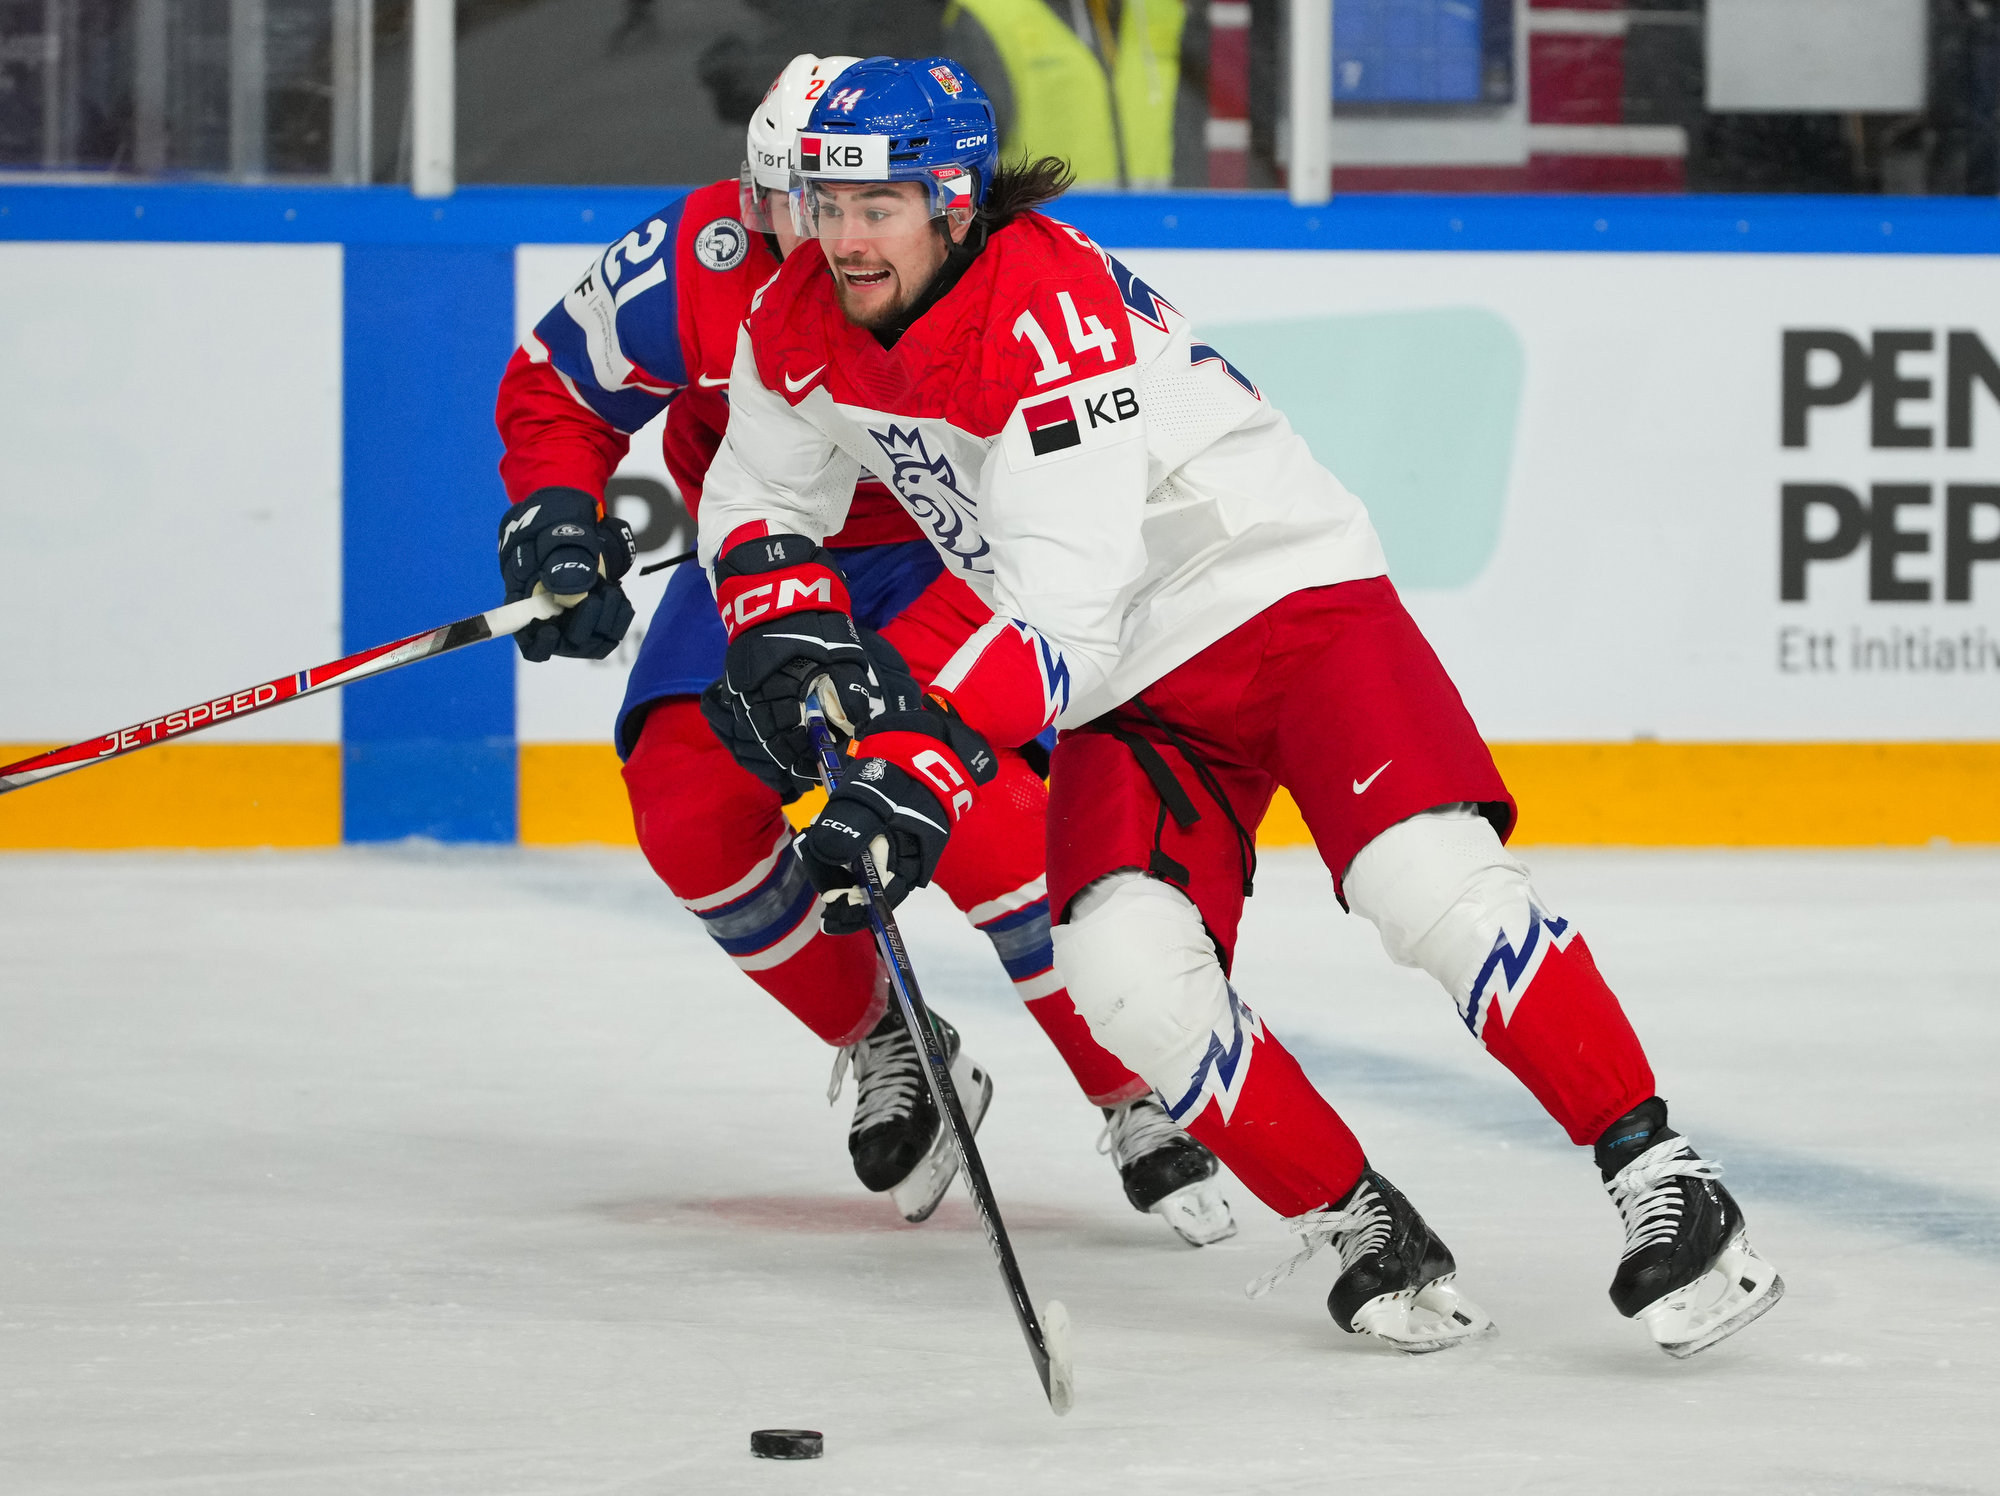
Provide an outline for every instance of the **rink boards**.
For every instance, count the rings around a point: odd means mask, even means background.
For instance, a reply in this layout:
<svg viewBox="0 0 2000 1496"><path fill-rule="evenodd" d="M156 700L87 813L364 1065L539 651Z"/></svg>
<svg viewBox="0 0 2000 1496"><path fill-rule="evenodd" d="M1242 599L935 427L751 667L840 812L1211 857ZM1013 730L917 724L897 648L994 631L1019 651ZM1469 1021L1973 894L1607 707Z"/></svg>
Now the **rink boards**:
<svg viewBox="0 0 2000 1496"><path fill-rule="evenodd" d="M1404 595L1452 671L1522 803L1524 840L1642 844L1849 844L2000 840L2000 289L1992 273L2000 215L1991 203L1863 200L1356 199L1305 212L1264 197L1074 199L1067 211L1192 319L1371 507ZM0 667L0 761L479 610L497 600L489 546L501 506L492 390L511 345L609 240L669 194L478 189L432 205L393 190L0 188L0 520L22 601ZM303 845L384 839L630 841L608 730L634 641L613 661L528 666L490 645L0 800L0 846ZM621 475L622 504L657 556L679 547L655 440L642 433ZM1280 804L1265 839L1298 840L1296 814ZM663 578L632 588L643 621Z"/></svg>

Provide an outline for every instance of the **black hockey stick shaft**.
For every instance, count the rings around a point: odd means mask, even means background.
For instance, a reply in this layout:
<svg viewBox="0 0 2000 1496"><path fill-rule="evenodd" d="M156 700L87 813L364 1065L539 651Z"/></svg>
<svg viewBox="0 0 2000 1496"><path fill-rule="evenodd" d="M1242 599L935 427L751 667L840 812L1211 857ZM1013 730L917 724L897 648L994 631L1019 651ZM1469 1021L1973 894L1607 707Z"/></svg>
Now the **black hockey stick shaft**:
<svg viewBox="0 0 2000 1496"><path fill-rule="evenodd" d="M639 568L637 573L642 576L649 575L668 568L682 564L695 558L698 553L694 550L690 550Z"/></svg>
<svg viewBox="0 0 2000 1496"><path fill-rule="evenodd" d="M864 896L873 935L910 1034L925 1056L927 1077L932 1097L956 1144L970 1194L999 1267L1021 1332L1050 1405L1059 1416L1067 1412L1073 1392L1071 1375L1065 1359L1052 1358L1050 1346L1027 1289L967 1119L949 1072L949 1064L931 1019L871 853L861 856ZM829 793L840 786L842 760L819 701L807 700L806 720Z"/></svg>

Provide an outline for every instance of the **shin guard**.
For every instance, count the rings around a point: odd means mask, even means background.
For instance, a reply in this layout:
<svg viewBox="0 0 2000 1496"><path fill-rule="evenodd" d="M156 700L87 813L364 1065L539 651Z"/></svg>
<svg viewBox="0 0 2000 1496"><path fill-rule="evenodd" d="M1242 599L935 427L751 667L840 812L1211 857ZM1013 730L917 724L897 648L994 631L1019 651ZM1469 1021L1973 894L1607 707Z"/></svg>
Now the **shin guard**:
<svg viewBox="0 0 2000 1496"><path fill-rule="evenodd" d="M790 846L791 836L776 795L736 764L712 733L692 699L673 699L650 712L624 773L639 843L655 871L738 967L830 1045L846 1045L869 1033L886 1008L887 995L872 942L868 935L828 936L819 927L817 898Z"/></svg>
<svg viewBox="0 0 2000 1496"><path fill-rule="evenodd" d="M1014 988L1073 1074L1086 1099L1100 1107L1117 1106L1145 1094L1149 1085L1096 1042L1071 1000L1054 965L1043 858L1046 788L1015 752L1001 753L1001 770L957 828L937 871L936 881L992 945Z"/></svg>
<svg viewBox="0 0 2000 1496"><path fill-rule="evenodd" d="M1296 1061L1230 988L1196 908L1178 889L1134 872L1104 878L1072 902L1070 921L1057 931L1059 967L1096 1040L1154 1086L1174 1120L1219 1157L1267 1206L1289 1218L1330 1204L1351 1189L1365 1165L1361 1147L1342 1119L1311 1085Z"/></svg>
<svg viewBox="0 0 2000 1496"><path fill-rule="evenodd" d="M1517 950L1502 933L1475 980L1463 1008L1467 1025L1493 1056L1518 1077L1576 1144L1594 1145L1608 1125L1654 1094L1655 1081L1646 1056L1620 1004L1600 974L1583 938L1568 921L1533 911L1528 933Z"/></svg>
<svg viewBox="0 0 2000 1496"><path fill-rule="evenodd" d="M1451 993L1468 1028L1535 1096L1576 1143L1593 1144L1607 1125L1654 1094L1653 1076L1637 1036L1571 922L1545 914L1521 863L1504 850L1491 826L1470 807L1454 807L1416 816L1381 834L1356 857L1344 881L1351 907L1375 924L1392 960L1430 972Z"/></svg>

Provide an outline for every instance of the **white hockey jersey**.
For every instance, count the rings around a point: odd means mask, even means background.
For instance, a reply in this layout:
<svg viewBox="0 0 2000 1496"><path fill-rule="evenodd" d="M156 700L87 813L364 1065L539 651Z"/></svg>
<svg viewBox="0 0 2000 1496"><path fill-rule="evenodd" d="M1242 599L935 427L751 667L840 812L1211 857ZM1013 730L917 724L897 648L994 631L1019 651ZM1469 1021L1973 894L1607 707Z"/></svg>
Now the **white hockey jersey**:
<svg viewBox="0 0 2000 1496"><path fill-rule="evenodd" d="M1107 712L1290 592L1385 573L1384 554L1363 506L1311 454L1283 416L1168 303L1076 229L1030 212L997 231L960 280L888 350L842 315L825 257L808 244L762 289L738 339L725 441L709 472L700 519L700 561L711 569L724 538L748 523L820 539L839 530L856 478L865 469L889 485L952 569L992 606L1001 623L1038 644L1046 719L1071 728ZM1014 742L1031 733L1018 709L973 710L960 703L973 724ZM968 642L938 681L955 685L991 638L991 628Z"/></svg>

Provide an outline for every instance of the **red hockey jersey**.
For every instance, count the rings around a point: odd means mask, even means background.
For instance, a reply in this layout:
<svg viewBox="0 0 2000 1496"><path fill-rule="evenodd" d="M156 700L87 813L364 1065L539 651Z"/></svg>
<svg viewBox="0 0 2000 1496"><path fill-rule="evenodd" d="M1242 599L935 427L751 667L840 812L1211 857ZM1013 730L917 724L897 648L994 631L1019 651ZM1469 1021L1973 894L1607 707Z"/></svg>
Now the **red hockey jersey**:
<svg viewBox="0 0 2000 1496"><path fill-rule="evenodd" d="M997 613L937 678L972 723L1002 742L1019 742L1051 720L1070 727L1104 713L1292 591L1384 573L1387 564L1363 506L1327 471L1245 375L1194 334L1179 311L1075 228L1028 213L996 232L959 281L888 350L842 315L824 255L799 252L760 293L736 347L728 435L710 470L699 540L705 565L729 534L748 524L820 538L840 528L857 472L880 476L923 527L949 569L972 586Z"/></svg>

